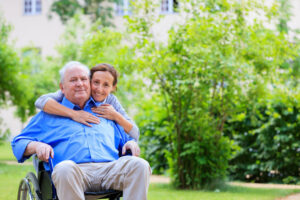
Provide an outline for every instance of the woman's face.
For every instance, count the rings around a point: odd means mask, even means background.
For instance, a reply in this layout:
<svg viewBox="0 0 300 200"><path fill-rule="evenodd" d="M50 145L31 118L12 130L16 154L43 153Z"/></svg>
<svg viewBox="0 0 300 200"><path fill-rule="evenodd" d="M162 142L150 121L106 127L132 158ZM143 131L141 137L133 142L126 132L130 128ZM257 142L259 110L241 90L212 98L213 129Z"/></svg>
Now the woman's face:
<svg viewBox="0 0 300 200"><path fill-rule="evenodd" d="M100 101L100 102L106 99L107 96L113 91L114 91L116 86L113 86L113 83L114 79L110 72L104 71L96 71L93 75L91 82L91 89L92 97L93 97L95 101Z"/></svg>

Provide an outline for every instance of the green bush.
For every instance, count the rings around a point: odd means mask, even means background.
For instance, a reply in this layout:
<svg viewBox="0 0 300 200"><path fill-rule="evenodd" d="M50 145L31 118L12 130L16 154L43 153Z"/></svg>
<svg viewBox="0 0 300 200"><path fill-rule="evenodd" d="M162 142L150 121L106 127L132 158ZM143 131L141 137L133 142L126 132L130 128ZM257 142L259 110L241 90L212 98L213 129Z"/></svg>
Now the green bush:
<svg viewBox="0 0 300 200"><path fill-rule="evenodd" d="M299 166L300 160L300 112L299 99L296 94L290 95L284 94L287 96L276 97L272 100L262 102L258 105L257 109L249 108L245 114L245 118L241 120L229 120L227 124L225 133L231 136L240 148L234 157L230 162L230 173L233 178L245 181L266 182L296 183L300 181L300 170Z"/></svg>

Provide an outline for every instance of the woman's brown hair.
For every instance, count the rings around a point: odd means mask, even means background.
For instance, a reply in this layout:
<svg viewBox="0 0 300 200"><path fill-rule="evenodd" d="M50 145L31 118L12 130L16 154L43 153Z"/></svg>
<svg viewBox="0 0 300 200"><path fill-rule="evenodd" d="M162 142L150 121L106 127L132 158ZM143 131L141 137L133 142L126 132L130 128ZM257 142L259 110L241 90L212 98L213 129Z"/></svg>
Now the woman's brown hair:
<svg viewBox="0 0 300 200"><path fill-rule="evenodd" d="M98 64L90 69L90 78L92 81L93 74L98 71L104 71L104 72L106 71L110 73L113 77L114 78L113 82L113 86L115 86L117 84L118 80L118 74L116 70L112 65L104 63L100 63L102 64Z"/></svg>

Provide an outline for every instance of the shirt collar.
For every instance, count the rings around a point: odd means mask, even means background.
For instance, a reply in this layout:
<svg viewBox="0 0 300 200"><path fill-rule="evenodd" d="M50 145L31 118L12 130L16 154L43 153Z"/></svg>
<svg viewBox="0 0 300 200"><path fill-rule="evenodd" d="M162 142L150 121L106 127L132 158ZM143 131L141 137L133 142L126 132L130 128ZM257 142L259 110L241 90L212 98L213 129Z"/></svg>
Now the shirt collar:
<svg viewBox="0 0 300 200"><path fill-rule="evenodd" d="M93 101L97 107L101 105L106 103L106 99L108 98L105 99L101 102L96 101L92 98Z"/></svg>
<svg viewBox="0 0 300 200"><path fill-rule="evenodd" d="M61 104L64 105L64 106L74 110L81 110L79 106L74 104L65 97L64 96ZM86 106L92 104L94 104L90 107L97 106L98 106L102 104L101 102L95 102L95 101L91 96L87 101L85 105Z"/></svg>

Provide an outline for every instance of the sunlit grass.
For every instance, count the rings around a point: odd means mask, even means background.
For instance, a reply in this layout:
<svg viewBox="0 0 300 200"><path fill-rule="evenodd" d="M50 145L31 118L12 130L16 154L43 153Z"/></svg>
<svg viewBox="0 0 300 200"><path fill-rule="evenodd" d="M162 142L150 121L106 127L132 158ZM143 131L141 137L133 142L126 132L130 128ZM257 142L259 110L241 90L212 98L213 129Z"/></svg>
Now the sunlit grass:
<svg viewBox="0 0 300 200"><path fill-rule="evenodd" d="M0 142L0 161L5 161L3 160L8 161L8 160L10 161L14 161L16 160L13 154L12 149L9 142Z"/></svg>
<svg viewBox="0 0 300 200"><path fill-rule="evenodd" d="M24 178L29 171L34 171L33 166L31 165L9 165L1 163L0 164L0 199L3 200L13 200L17 199L17 196L18 186L22 178Z"/></svg>
<svg viewBox="0 0 300 200"><path fill-rule="evenodd" d="M166 184L151 184L149 191L149 200L201 200L243 200L274 200L280 197L286 196L292 193L300 192L300 190L273 189L248 188L244 187L232 186L227 186L222 189L214 191L197 191L179 190L173 189L170 185Z"/></svg>

